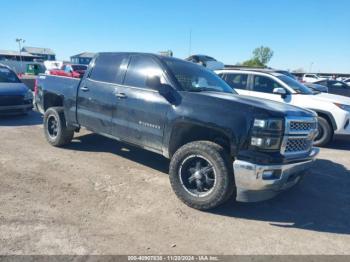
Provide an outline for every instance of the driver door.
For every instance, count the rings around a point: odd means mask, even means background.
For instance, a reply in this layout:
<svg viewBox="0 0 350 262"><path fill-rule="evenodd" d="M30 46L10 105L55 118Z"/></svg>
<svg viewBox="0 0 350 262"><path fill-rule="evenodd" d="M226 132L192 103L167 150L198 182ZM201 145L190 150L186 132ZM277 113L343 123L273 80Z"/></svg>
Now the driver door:
<svg viewBox="0 0 350 262"><path fill-rule="evenodd" d="M273 91L276 88L285 88L278 83L278 82L271 78L267 76L261 75L253 75L252 82L251 80L250 87L250 95L255 97L267 99L279 102L286 103L290 103L291 101L291 95L286 95L285 99L279 94L274 94Z"/></svg>

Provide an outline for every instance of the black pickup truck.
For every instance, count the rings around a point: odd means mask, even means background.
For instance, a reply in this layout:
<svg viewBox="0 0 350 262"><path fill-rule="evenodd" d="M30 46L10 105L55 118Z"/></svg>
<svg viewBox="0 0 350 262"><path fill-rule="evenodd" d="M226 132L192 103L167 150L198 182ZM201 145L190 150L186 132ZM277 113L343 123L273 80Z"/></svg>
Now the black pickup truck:
<svg viewBox="0 0 350 262"><path fill-rule="evenodd" d="M171 185L176 194L183 202L192 207L203 210L213 208L227 200L234 194L236 200L248 202L265 200L296 184L311 165L319 150L313 147L313 140L317 132L317 123L316 114L310 111L276 102L237 95L227 84L212 72L198 65L178 59L142 53L99 53L91 62L82 80L56 76L40 75L37 80L35 91L35 105L44 115L44 130L47 141L54 146L63 146L71 142L73 135L83 127L96 133L158 153L170 159L169 173Z"/></svg>

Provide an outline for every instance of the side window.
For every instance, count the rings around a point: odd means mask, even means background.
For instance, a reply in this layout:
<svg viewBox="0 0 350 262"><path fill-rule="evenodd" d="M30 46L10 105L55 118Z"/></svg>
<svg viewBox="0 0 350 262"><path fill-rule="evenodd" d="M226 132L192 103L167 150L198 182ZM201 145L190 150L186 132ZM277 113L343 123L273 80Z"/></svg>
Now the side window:
<svg viewBox="0 0 350 262"><path fill-rule="evenodd" d="M93 80L111 83L121 84L125 71L122 66L127 62L128 57L124 54L100 54L95 61L95 65L89 77Z"/></svg>
<svg viewBox="0 0 350 262"><path fill-rule="evenodd" d="M224 78L225 80L232 88L237 89L246 89L247 87L248 74L226 74L225 78Z"/></svg>
<svg viewBox="0 0 350 262"><path fill-rule="evenodd" d="M347 86L347 85L341 82L334 82L332 85L332 87L339 88L346 88Z"/></svg>
<svg viewBox="0 0 350 262"><path fill-rule="evenodd" d="M253 91L267 93L273 93L273 90L276 88L283 88L282 86L272 79L268 77L264 76L260 76L256 75L255 77L254 75Z"/></svg>
<svg viewBox="0 0 350 262"><path fill-rule="evenodd" d="M162 83L165 83L165 80L163 76L163 72L159 65L150 57L137 56L133 56L135 57L132 57L125 78L124 85L143 88L148 88L146 85L146 81L149 76L159 76L161 79Z"/></svg>

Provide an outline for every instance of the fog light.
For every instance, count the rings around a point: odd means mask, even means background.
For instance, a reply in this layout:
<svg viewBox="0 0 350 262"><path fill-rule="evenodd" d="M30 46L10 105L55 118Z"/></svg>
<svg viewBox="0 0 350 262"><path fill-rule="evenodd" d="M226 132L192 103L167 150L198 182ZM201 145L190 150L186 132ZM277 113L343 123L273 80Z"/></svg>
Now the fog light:
<svg viewBox="0 0 350 262"><path fill-rule="evenodd" d="M263 145L264 141L262 138L252 137L251 140L251 145L254 146L261 147Z"/></svg>
<svg viewBox="0 0 350 262"><path fill-rule="evenodd" d="M279 179L281 176L281 170L264 170L262 176L263 180L272 180Z"/></svg>

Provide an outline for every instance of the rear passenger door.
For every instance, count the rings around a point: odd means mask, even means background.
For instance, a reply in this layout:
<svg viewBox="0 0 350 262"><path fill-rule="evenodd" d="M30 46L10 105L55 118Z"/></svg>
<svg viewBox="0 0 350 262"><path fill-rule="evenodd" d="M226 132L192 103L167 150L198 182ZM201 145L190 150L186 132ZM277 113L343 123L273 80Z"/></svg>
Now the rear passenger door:
<svg viewBox="0 0 350 262"><path fill-rule="evenodd" d="M225 72L222 76L222 77L231 88L232 88L241 95L249 95L248 84L249 76L248 74L240 73L229 73L225 74Z"/></svg>
<svg viewBox="0 0 350 262"><path fill-rule="evenodd" d="M166 120L167 113L171 106L169 102L156 90L150 89L146 84L147 77L154 75L158 75L161 79L163 83L167 82L166 77L160 64L153 57L145 55L132 55L126 74L124 82L122 87L118 87L118 92L120 95L117 102L117 109L113 117L114 126L119 126L115 131L121 139L155 151L162 151L162 147L164 127Z"/></svg>
<svg viewBox="0 0 350 262"><path fill-rule="evenodd" d="M112 118L113 114L116 110L117 97L116 96L116 89L122 81L124 77L126 68L128 61L128 56L125 54L105 54L101 53L96 59L92 68L86 78L83 79L79 87L77 99L77 117L79 124L98 133L112 134L113 128Z"/></svg>

